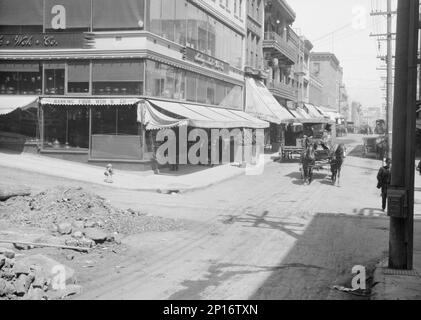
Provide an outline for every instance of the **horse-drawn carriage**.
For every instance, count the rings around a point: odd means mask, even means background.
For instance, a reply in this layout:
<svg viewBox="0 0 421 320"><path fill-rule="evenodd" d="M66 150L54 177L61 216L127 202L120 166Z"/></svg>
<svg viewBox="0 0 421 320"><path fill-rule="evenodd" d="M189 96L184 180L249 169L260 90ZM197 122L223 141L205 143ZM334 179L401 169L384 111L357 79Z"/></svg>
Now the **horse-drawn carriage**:
<svg viewBox="0 0 421 320"><path fill-rule="evenodd" d="M375 136L373 137L364 137L363 140L363 145L362 156L365 157L374 157L377 159L382 159L387 151L387 141L385 137L383 136Z"/></svg>
<svg viewBox="0 0 421 320"><path fill-rule="evenodd" d="M302 179L306 182L311 183L313 179L313 172L325 170L330 172L331 174L332 183L335 183L340 174L342 163L345 156L345 147L342 145L326 145L321 141L314 141L307 144L301 156L300 169Z"/></svg>

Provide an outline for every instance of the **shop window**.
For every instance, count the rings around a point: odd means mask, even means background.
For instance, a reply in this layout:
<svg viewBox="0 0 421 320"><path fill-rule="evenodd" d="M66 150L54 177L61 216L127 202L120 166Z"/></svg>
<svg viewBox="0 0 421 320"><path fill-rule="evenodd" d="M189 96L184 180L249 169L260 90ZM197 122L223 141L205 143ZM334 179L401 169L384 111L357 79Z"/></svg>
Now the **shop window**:
<svg viewBox="0 0 421 320"><path fill-rule="evenodd" d="M92 135L138 135L137 110L137 106L105 106L93 108L92 113Z"/></svg>
<svg viewBox="0 0 421 320"><path fill-rule="evenodd" d="M85 32L90 30L91 22L91 1L83 0L45 0L45 30L48 32L59 32L57 31L67 32L72 31Z"/></svg>
<svg viewBox="0 0 421 320"><path fill-rule="evenodd" d="M43 31L43 0L0 0L0 33L30 33L32 32L37 33Z"/></svg>
<svg viewBox="0 0 421 320"><path fill-rule="evenodd" d="M74 149L89 149L89 112L88 107L82 106L73 106L69 107L63 106L44 106L43 108L44 122L44 149L65 149L69 150Z"/></svg>
<svg viewBox="0 0 421 320"><path fill-rule="evenodd" d="M107 61L96 61L92 64L93 90L93 95L143 95L144 62L139 60L134 60L130 62L119 60L109 60Z"/></svg>
<svg viewBox="0 0 421 320"><path fill-rule="evenodd" d="M46 63L48 64L44 64L45 93L47 95L64 95L65 81L65 63L50 63L52 64Z"/></svg>
<svg viewBox="0 0 421 320"><path fill-rule="evenodd" d="M42 69L40 63L0 63L0 94L8 94L31 95L40 95L42 92Z"/></svg>
<svg viewBox="0 0 421 320"><path fill-rule="evenodd" d="M117 1L113 0L93 0L93 30L96 31L119 30L143 30L144 26L144 9L145 5L144 0L121 0ZM153 4L156 0L152 1Z"/></svg>
<svg viewBox="0 0 421 320"><path fill-rule="evenodd" d="M89 88L90 68L90 63L68 63L67 82L67 90L69 94L75 93L78 94L88 94L90 90Z"/></svg>

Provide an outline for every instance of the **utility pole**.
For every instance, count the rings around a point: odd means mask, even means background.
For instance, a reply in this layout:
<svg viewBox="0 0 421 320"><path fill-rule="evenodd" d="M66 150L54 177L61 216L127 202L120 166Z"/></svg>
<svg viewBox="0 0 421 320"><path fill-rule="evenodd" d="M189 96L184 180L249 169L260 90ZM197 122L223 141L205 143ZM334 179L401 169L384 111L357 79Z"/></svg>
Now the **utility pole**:
<svg viewBox="0 0 421 320"><path fill-rule="evenodd" d="M396 49L395 83L393 123L394 127L393 134L392 162L391 175L391 185L388 191L388 215L390 219L389 258L389 268L394 269L413 270L413 253L414 203L415 154L416 109L417 97L417 84L419 16L419 0L399 0L398 7Z"/></svg>
<svg viewBox="0 0 421 320"><path fill-rule="evenodd" d="M370 36L379 38L377 40L387 41L386 69L387 73L386 88L386 133L388 144L388 157L392 159L392 149L393 141L392 143L393 121L393 68L394 70L393 61L394 57L392 51L392 44L393 38L391 37L397 34L392 32L392 16L398 12L392 10L392 0L387 0L387 8L386 12L380 11L373 11L370 16L387 16L387 34L371 34ZM379 56L378 58L383 60L385 57ZM387 37L381 39L379 37Z"/></svg>
<svg viewBox="0 0 421 320"><path fill-rule="evenodd" d="M392 149L393 143L392 139L393 123L393 66L392 43L392 15L391 0L387 0L387 83L386 88L387 86L386 123L386 130L388 146L387 148L388 152L388 158L392 159Z"/></svg>

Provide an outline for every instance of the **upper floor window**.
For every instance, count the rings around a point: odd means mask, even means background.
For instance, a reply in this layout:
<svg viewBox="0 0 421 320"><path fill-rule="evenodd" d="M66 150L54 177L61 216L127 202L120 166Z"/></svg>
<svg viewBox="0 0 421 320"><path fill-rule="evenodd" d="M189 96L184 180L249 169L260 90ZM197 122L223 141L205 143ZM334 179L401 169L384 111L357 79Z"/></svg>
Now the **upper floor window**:
<svg viewBox="0 0 421 320"><path fill-rule="evenodd" d="M39 32L43 32L43 0L0 0L0 33L16 33Z"/></svg>
<svg viewBox="0 0 421 320"><path fill-rule="evenodd" d="M129 30L142 30L144 27L144 0L121 0L117 1L113 0L93 0L93 31L116 30L120 29Z"/></svg>

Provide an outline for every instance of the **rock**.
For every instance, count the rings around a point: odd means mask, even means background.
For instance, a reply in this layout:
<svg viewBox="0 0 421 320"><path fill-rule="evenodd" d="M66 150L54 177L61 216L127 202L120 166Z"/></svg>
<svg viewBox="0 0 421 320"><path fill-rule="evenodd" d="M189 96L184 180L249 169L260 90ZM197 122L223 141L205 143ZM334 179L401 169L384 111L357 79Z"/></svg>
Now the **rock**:
<svg viewBox="0 0 421 320"><path fill-rule="evenodd" d="M0 269L2 269L6 262L6 258L7 259L4 255L0 255Z"/></svg>
<svg viewBox="0 0 421 320"><path fill-rule="evenodd" d="M73 260L75 256L71 254L67 255L66 254L66 259L70 261Z"/></svg>
<svg viewBox="0 0 421 320"><path fill-rule="evenodd" d="M74 221L72 224L73 228L77 230L81 230L84 229L85 225L86 224L82 221Z"/></svg>
<svg viewBox="0 0 421 320"><path fill-rule="evenodd" d="M117 234L117 233L113 233L115 234L112 234L108 236L107 237L107 241L112 242L113 242L118 245L122 243L122 239L121 239L120 235Z"/></svg>
<svg viewBox="0 0 421 320"><path fill-rule="evenodd" d="M38 272L35 273L35 277L33 283L32 282L32 287L38 289L44 289L45 285L47 284L47 280L45 277L43 272L38 271Z"/></svg>
<svg viewBox="0 0 421 320"><path fill-rule="evenodd" d="M66 222L64 223L60 223L58 226L58 232L62 235L66 235L71 234L72 230L72 224Z"/></svg>
<svg viewBox="0 0 421 320"><path fill-rule="evenodd" d="M78 241L78 245L81 247L88 248L92 248L95 244L94 240L88 239L84 237L85 238L83 238L79 240Z"/></svg>
<svg viewBox="0 0 421 320"><path fill-rule="evenodd" d="M21 274L14 283L15 288L16 290L16 294L19 296L24 296L28 291L33 280L33 278L27 275L23 274Z"/></svg>
<svg viewBox="0 0 421 320"><path fill-rule="evenodd" d="M4 268L11 268L13 267L15 263L15 259L10 259L6 258Z"/></svg>
<svg viewBox="0 0 421 320"><path fill-rule="evenodd" d="M25 244L15 243L14 242L14 247L18 250L30 250L34 248L34 246Z"/></svg>
<svg viewBox="0 0 421 320"><path fill-rule="evenodd" d="M96 228L88 228L84 230L84 233L87 238L91 239L97 243L101 243L105 242L107 238L107 234L103 231Z"/></svg>
<svg viewBox="0 0 421 320"><path fill-rule="evenodd" d="M76 239L67 239L65 242L66 245L69 246L77 247L79 245L79 241Z"/></svg>
<svg viewBox="0 0 421 320"><path fill-rule="evenodd" d="M16 261L14 265L12 271L18 276L22 274L27 275L29 275L30 271L31 264L25 263L25 261Z"/></svg>
<svg viewBox="0 0 421 320"><path fill-rule="evenodd" d="M4 255L5 257L9 259L13 259L15 256L15 252L13 250L5 248L0 248L0 255Z"/></svg>
<svg viewBox="0 0 421 320"><path fill-rule="evenodd" d="M52 290L47 292L46 295L49 300L54 300L63 299L70 296L80 294L82 290L82 287L78 285L67 285L65 289L61 290Z"/></svg>
<svg viewBox="0 0 421 320"><path fill-rule="evenodd" d="M14 294L16 292L15 287L12 283L9 282L4 280L5 279L0 279L0 296L6 296Z"/></svg>
<svg viewBox="0 0 421 320"><path fill-rule="evenodd" d="M9 269L3 269L0 273L0 278L4 279L8 281L12 281L15 277L15 273L11 272L13 271Z"/></svg>
<svg viewBox="0 0 421 320"><path fill-rule="evenodd" d="M30 288L27 294L24 298L27 300L42 300L47 297L47 295L42 288Z"/></svg>
<svg viewBox="0 0 421 320"><path fill-rule="evenodd" d="M58 227L57 225L53 223L54 224L51 224L48 228L48 230L52 233L57 233L58 231Z"/></svg>
<svg viewBox="0 0 421 320"><path fill-rule="evenodd" d="M24 257L19 263L31 266L36 266L38 267L37 271L42 273L48 282L50 282L58 276L64 276L66 284L74 284L76 281L75 274L74 270L46 256L39 254L35 255Z"/></svg>
<svg viewBox="0 0 421 320"><path fill-rule="evenodd" d="M81 231L77 231L73 233L72 236L72 237L76 239L80 239L83 238L83 233Z"/></svg>

